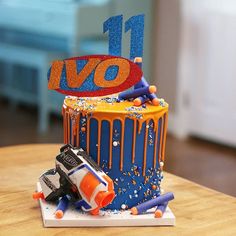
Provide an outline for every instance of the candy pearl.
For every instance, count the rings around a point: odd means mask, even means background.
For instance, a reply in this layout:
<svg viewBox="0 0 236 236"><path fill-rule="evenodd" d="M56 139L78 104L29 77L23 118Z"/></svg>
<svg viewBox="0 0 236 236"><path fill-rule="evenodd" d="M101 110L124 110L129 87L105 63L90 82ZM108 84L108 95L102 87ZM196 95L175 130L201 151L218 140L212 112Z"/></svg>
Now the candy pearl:
<svg viewBox="0 0 236 236"><path fill-rule="evenodd" d="M164 162L160 162L160 167L163 167L164 166Z"/></svg>
<svg viewBox="0 0 236 236"><path fill-rule="evenodd" d="M121 207L121 209L125 210L126 209L126 205L124 204L122 204Z"/></svg>
<svg viewBox="0 0 236 236"><path fill-rule="evenodd" d="M116 141L114 141L113 144L113 146L118 146L118 142Z"/></svg>

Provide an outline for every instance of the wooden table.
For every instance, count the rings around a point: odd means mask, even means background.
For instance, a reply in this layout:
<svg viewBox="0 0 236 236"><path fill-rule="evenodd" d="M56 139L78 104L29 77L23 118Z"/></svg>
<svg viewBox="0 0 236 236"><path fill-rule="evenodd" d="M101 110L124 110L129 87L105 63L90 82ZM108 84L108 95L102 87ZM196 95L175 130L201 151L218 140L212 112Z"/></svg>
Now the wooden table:
<svg viewBox="0 0 236 236"><path fill-rule="evenodd" d="M0 235L34 235L84 235L93 234L94 236L103 235L136 235L169 235L217 235L221 236L232 235L236 235L236 198L217 192L168 173L165 173L163 188L167 191L174 191L176 199L169 204L176 217L176 227L149 227L97 228L43 228L39 204L32 199L32 193L35 189L35 185L41 173L54 166L54 156L58 153L60 145L58 144L24 145L0 148Z"/></svg>

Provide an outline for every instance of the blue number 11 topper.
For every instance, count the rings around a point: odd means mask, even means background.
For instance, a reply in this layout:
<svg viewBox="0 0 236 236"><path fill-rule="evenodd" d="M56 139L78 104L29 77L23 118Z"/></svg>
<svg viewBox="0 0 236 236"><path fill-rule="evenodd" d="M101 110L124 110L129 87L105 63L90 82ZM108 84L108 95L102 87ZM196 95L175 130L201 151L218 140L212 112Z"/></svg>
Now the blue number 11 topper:
<svg viewBox="0 0 236 236"><path fill-rule="evenodd" d="M142 14L140 15L132 16L132 17L128 19L125 23L125 33L129 31L130 31L130 60L133 60L132 61L137 57L141 57L143 56L143 52L144 30L144 15ZM123 15L117 15L119 16L114 16L109 18L104 22L103 27L103 31L104 33L108 31L109 51L109 55L120 56L121 56L122 46L122 31L123 19Z"/></svg>
<svg viewBox="0 0 236 236"><path fill-rule="evenodd" d="M135 62L135 64L142 68L143 47L144 37L144 15L142 14L140 15L136 15L129 18L125 23L125 33L130 32L130 60ZM147 82L143 76L141 80L134 85L134 91L125 91L119 94L118 100L122 100L133 99L134 105L139 106L143 104L149 100L153 105L157 106L159 105L159 101L155 93L156 91L156 86L150 86ZM123 15L114 16L109 18L104 22L103 27L103 31L105 34L108 30L109 54L115 56L121 56L122 48L122 35Z"/></svg>

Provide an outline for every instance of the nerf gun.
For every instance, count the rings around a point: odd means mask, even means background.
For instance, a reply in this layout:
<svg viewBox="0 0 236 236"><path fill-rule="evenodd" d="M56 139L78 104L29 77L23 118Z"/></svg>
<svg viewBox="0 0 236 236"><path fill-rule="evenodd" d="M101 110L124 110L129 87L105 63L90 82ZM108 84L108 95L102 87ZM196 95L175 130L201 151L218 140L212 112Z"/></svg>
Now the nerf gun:
<svg viewBox="0 0 236 236"><path fill-rule="evenodd" d="M80 148L75 148L69 144L64 146L60 150L60 154L56 158L56 168L49 170L42 175L39 179L42 188L42 192L33 193L33 198L36 199L42 198L48 201L59 201L59 206L63 201L68 200L74 204L78 208L80 208L84 211L89 212L94 215L99 214L99 209L104 207L111 203L115 196L113 181L101 169L84 150Z"/></svg>

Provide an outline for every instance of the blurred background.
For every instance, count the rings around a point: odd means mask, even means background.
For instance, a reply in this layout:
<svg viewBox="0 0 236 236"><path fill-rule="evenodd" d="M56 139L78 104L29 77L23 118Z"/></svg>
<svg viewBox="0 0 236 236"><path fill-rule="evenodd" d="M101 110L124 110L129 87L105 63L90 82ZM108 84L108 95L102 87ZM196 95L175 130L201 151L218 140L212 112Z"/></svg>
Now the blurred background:
<svg viewBox="0 0 236 236"><path fill-rule="evenodd" d="M236 6L235 0L100 0L43 0L39 1L21 0L0 0L0 147L12 145L34 143L62 143L63 139L61 112L61 108L64 96L47 90L47 81L46 77L50 62L56 59L88 54L108 54L107 34L103 34L102 24L109 16L124 14L124 21L137 14L145 13L144 74L150 83L157 85L159 97L163 97L170 105L168 135L166 151L166 163L165 170L230 195L236 196L236 189L233 185L236 180ZM122 56L128 57L129 52L129 34L123 34Z"/></svg>

